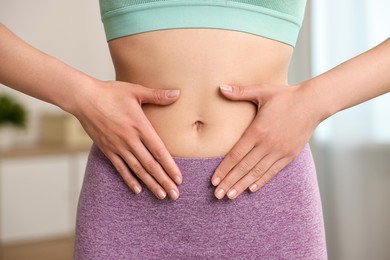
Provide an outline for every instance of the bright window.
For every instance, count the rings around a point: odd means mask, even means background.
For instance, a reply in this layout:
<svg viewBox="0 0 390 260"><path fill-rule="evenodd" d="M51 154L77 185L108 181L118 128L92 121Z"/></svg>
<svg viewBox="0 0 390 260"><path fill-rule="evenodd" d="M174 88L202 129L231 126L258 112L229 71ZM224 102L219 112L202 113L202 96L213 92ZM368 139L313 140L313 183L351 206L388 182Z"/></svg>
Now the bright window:
<svg viewBox="0 0 390 260"><path fill-rule="evenodd" d="M311 3L311 29L312 51L312 67L313 77L326 71L348 59L353 57L375 46L386 39L390 36L390 0L345 0L341 1L333 0L313 0ZM353 108L340 112L324 122L319 126L314 136L318 141L333 141L337 142L344 141L361 141L390 142L390 93Z"/></svg>

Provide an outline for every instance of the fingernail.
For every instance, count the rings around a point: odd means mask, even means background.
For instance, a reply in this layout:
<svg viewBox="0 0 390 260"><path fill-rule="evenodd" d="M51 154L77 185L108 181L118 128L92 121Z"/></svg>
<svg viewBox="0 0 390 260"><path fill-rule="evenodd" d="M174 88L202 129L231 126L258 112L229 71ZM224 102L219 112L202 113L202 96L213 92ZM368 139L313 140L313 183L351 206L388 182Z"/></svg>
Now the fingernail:
<svg viewBox="0 0 390 260"><path fill-rule="evenodd" d="M179 196L179 195L175 190L171 190L170 189L169 194L171 198L171 199L176 200Z"/></svg>
<svg viewBox="0 0 390 260"><path fill-rule="evenodd" d="M177 175L177 176L174 177L174 179L176 183L176 184L180 185L182 182L182 178L181 177Z"/></svg>
<svg viewBox="0 0 390 260"><path fill-rule="evenodd" d="M220 84L220 89L227 92L232 92L233 90L232 86L224 84L222 84L221 86Z"/></svg>
<svg viewBox="0 0 390 260"><path fill-rule="evenodd" d="M164 199L166 196L166 194L164 190L160 188L159 187L157 191L157 195L160 199Z"/></svg>
<svg viewBox="0 0 390 260"><path fill-rule="evenodd" d="M237 193L237 191L235 189L231 189L227 194L227 196L231 199L235 198L235 196Z"/></svg>
<svg viewBox="0 0 390 260"><path fill-rule="evenodd" d="M252 192L256 191L257 187L258 187L256 183L252 184L249 188Z"/></svg>
<svg viewBox="0 0 390 260"><path fill-rule="evenodd" d="M138 186L134 186L133 189L136 194L139 194L141 192L141 188Z"/></svg>
<svg viewBox="0 0 390 260"><path fill-rule="evenodd" d="M212 184L215 186L217 186L220 182L221 181L219 177L217 177L212 180Z"/></svg>
<svg viewBox="0 0 390 260"><path fill-rule="evenodd" d="M170 90L166 92L166 96L169 98L174 98L178 96L180 92L180 90Z"/></svg>
<svg viewBox="0 0 390 260"><path fill-rule="evenodd" d="M218 189L215 195L218 199L222 199L224 196L224 190L222 189Z"/></svg>

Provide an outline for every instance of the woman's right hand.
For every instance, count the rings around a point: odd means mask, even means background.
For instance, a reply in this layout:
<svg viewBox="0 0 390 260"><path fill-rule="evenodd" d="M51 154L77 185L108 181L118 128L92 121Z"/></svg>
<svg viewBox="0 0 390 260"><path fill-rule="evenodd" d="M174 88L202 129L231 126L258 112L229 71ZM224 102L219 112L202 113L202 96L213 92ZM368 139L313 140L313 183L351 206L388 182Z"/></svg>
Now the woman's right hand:
<svg viewBox="0 0 390 260"><path fill-rule="evenodd" d="M35 49L19 38L0 23L0 82L14 89L39 99L53 104L74 115L81 123L85 130L102 151L111 161L129 187L136 193L141 192L141 186L136 177L137 175L155 195L161 199L165 198L167 192L172 199L177 199L179 191L173 180L179 185L182 180L181 173L162 141L143 112L141 105L146 102L161 105L170 105L178 99L179 92L147 88L136 84L114 81L102 82L90 77L83 73L72 68L60 61ZM130 168L135 174L131 173Z"/></svg>
<svg viewBox="0 0 390 260"><path fill-rule="evenodd" d="M111 162L129 187L137 194L142 190L136 176L160 199L164 199L167 192L172 200L176 200L180 194L176 184L181 184L182 180L181 172L162 141L145 115L141 107L142 103L150 103L160 105L170 105L179 98L179 90L167 90L147 88L141 85L115 81L93 81L92 86L83 86L75 98L75 106L70 111L80 122L87 133Z"/></svg>

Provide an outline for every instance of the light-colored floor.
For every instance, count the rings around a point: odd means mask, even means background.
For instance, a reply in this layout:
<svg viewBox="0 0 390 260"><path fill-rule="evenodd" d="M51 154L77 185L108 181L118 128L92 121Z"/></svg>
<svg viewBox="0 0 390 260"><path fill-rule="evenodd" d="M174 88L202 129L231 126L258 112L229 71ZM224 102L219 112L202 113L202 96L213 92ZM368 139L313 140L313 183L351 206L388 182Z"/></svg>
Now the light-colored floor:
<svg viewBox="0 0 390 260"><path fill-rule="evenodd" d="M62 237L58 238L49 240L37 241L26 243L8 245L4 245L0 247L0 259L3 260L72 260L74 237Z"/></svg>

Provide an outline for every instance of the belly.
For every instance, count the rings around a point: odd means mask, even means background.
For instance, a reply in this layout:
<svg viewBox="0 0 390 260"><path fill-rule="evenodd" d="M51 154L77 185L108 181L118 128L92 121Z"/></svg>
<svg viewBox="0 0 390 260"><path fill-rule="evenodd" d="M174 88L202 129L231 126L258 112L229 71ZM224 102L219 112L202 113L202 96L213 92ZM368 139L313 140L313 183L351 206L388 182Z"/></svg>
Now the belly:
<svg viewBox="0 0 390 260"><path fill-rule="evenodd" d="M180 89L180 97L174 104L167 106L160 106L148 104L143 105L144 112L167 147L172 156L181 157L211 157L224 155L231 149L254 119L258 107L247 101L231 101L223 97L219 90L219 84L230 84L261 87L262 83L273 84L287 84L287 71L293 48L285 44L245 33L224 30L204 29L177 29L144 33L110 41L109 45L118 80L139 84L149 88L172 89Z"/></svg>

